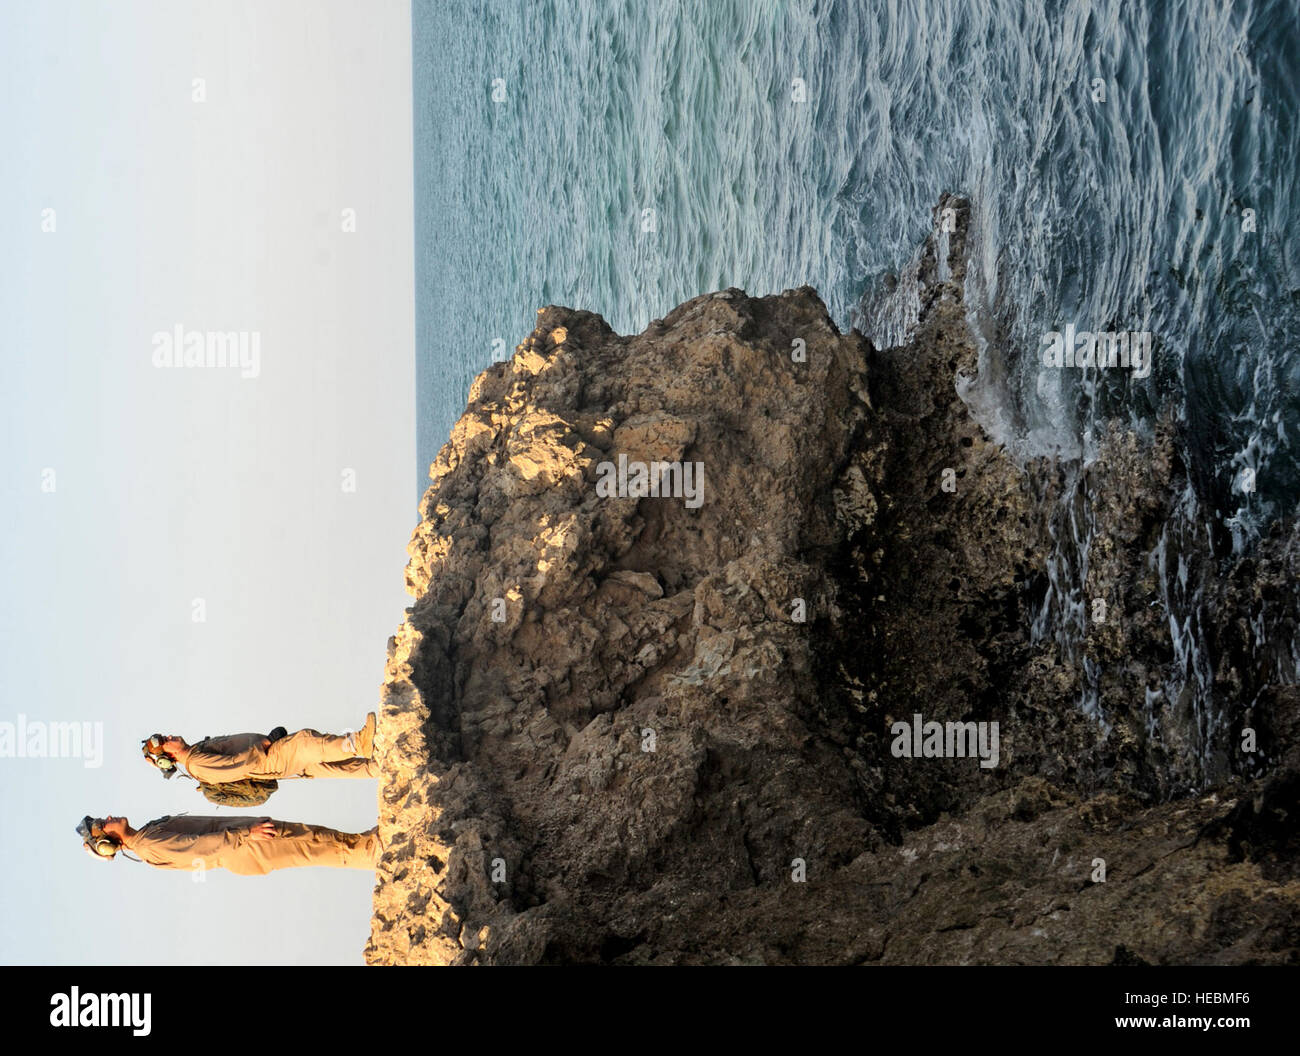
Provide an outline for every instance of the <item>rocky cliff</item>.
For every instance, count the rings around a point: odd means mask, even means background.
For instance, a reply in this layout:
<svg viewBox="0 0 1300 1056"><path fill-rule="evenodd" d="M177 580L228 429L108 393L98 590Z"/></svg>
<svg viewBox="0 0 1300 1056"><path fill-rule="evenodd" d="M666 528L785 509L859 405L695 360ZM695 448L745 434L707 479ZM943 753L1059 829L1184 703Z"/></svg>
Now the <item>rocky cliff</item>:
<svg viewBox="0 0 1300 1056"><path fill-rule="evenodd" d="M1300 877L1296 866L1297 755L1294 656L1260 641L1260 620L1293 620L1300 543L1285 525L1246 562L1182 558L1214 618L1213 710L1161 691L1185 664L1159 594L1175 549L1166 527L1181 468L1172 424L1143 439L1116 427L1089 466L1017 465L974 422L954 383L979 369L962 302L965 203L952 198L959 230L920 258L921 319L908 345L879 351L857 333L839 334L812 288L753 299L737 288L688 301L635 337L618 335L593 313L548 306L510 361L485 370L435 464L410 548L407 582L415 601L390 644L381 712L380 830L387 847L375 891L370 963L1053 963L1294 961L1300 936ZM1107 607L1074 644L1032 630L1062 572L1048 561L1075 493L1096 527L1076 588ZM970 732L983 757L900 756L897 731L916 716ZM1259 745L1242 751L1244 727Z"/></svg>

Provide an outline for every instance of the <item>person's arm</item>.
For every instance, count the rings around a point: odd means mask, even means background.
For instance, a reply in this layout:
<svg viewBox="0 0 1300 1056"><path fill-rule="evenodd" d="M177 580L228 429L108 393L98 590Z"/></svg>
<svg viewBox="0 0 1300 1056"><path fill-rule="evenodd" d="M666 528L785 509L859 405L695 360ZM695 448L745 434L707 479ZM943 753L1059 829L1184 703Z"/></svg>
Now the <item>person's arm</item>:
<svg viewBox="0 0 1300 1056"><path fill-rule="evenodd" d="M133 840L147 839L155 843L163 842L178 845L183 841L200 841L215 840L219 842L229 837L241 838L246 837L258 840L273 838L276 834L275 822L269 816L237 816L227 817L185 815L167 817L155 820L137 831Z"/></svg>
<svg viewBox="0 0 1300 1056"><path fill-rule="evenodd" d="M263 734L237 734L224 737L206 739L193 746L185 745L183 754L175 757L196 777L218 783L227 779L236 780L251 768L257 768L270 742Z"/></svg>
<svg viewBox="0 0 1300 1056"><path fill-rule="evenodd" d="M247 818L223 818L207 816L168 816L152 821L138 829L123 845L150 864L166 868L193 869L195 860L206 860L220 853L222 849L232 846L237 838L236 833L248 831L249 825L261 819Z"/></svg>
<svg viewBox="0 0 1300 1056"><path fill-rule="evenodd" d="M151 834L157 838L200 836L231 831L244 832L254 825L268 819L264 816L230 816L192 815L166 816L155 820L142 827L138 832Z"/></svg>
<svg viewBox="0 0 1300 1056"><path fill-rule="evenodd" d="M245 753L254 748L265 750L271 742L269 738L262 734L256 733L241 733L207 738L196 745L200 750L216 752L222 754L238 754Z"/></svg>

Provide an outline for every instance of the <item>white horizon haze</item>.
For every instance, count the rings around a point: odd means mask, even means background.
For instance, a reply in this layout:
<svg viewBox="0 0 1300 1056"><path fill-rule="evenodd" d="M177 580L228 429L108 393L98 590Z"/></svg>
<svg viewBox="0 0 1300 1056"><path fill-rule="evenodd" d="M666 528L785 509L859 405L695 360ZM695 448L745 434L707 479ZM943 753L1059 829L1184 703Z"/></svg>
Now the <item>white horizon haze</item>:
<svg viewBox="0 0 1300 1056"><path fill-rule="evenodd" d="M126 815L135 827L159 815L258 813L358 832L377 823L375 781L286 781L263 809L213 808L183 778L165 781L141 759L140 740L155 732L199 737L282 726L342 733L377 708L387 640L403 618L405 547L417 517L410 473L415 447L411 10L406 0L195 3L147 0L110 4L73 0L0 6L0 201L3 404L3 614L0 618L0 722L44 732L46 751L0 754L1 831L8 851L0 878L0 961L10 964L360 964L370 925L372 872L298 868L260 877L172 872L122 860L94 862L73 830L83 815ZM100 766L61 753L70 723L102 730ZM172 363L159 364L158 334L180 334Z"/></svg>

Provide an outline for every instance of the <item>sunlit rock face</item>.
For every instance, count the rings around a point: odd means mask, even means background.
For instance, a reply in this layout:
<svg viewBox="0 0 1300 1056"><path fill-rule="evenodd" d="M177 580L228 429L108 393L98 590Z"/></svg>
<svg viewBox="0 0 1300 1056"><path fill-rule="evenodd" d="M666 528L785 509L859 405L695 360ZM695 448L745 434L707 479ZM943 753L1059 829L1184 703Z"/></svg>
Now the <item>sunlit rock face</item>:
<svg viewBox="0 0 1300 1056"><path fill-rule="evenodd" d="M1225 665L1252 696L1209 735L1195 717L1143 693L1176 660L1153 592L1151 555L1178 471L1166 428L1143 441L1117 428L1087 472L1102 537L1084 587L1111 607L1075 649L1035 632L1066 471L1052 462L1017 466L971 417L955 383L979 370L960 290L966 203L945 198L960 223L920 257L920 321L909 344L885 352L836 329L812 288L755 299L736 289L692 299L636 336L619 336L593 313L549 306L510 361L485 370L435 464L408 552L407 586L416 600L390 642L381 716L380 832L387 846L375 893L370 963L1077 963L1293 960L1298 935L1293 836L1276 811L1294 808L1295 687L1250 666L1231 619L1248 620L1256 582L1278 602L1294 577L1297 547L1285 533L1221 583ZM1231 755L1246 721L1256 727L1263 751L1246 761ZM1101 670L1103 713L1079 705ZM1207 751L1223 755L1207 777Z"/></svg>

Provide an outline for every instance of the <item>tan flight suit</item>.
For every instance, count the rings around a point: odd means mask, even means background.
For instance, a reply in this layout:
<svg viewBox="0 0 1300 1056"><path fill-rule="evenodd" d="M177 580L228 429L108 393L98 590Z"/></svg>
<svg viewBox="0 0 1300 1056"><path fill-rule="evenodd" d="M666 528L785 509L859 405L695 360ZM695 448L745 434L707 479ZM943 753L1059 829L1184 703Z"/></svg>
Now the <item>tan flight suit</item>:
<svg viewBox="0 0 1300 1056"><path fill-rule="evenodd" d="M374 869L382 853L376 827L362 834L343 833L327 827L280 821L266 817L165 816L147 823L124 842L125 848L147 863L162 868L194 871L221 868L240 875L263 875L279 869L308 866ZM249 834L253 824L272 820L278 834L270 840L253 840Z"/></svg>
<svg viewBox="0 0 1300 1056"><path fill-rule="evenodd" d="M352 738L347 736L329 736L310 729L305 729L276 741L264 749L261 744L267 739L264 734L246 733L206 739L195 744L184 764L191 776L207 784L234 782L247 778L267 779L306 778L376 778L380 776L380 766L375 760L358 758Z"/></svg>

